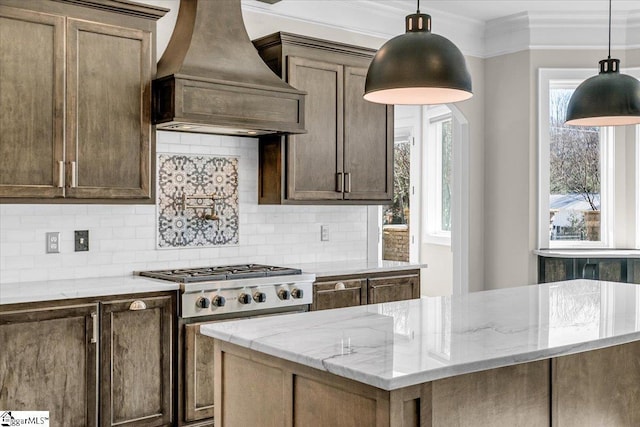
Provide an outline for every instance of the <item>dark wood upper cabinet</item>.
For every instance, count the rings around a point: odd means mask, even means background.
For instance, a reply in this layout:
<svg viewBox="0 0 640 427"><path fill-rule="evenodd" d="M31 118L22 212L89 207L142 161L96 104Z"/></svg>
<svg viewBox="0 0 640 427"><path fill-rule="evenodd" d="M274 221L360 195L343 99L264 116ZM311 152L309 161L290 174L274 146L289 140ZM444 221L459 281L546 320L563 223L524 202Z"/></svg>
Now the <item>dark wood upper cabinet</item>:
<svg viewBox="0 0 640 427"><path fill-rule="evenodd" d="M64 17L32 11L0 6L0 197L32 197L51 198L63 196L64 149L63 145L64 125L63 117L64 99Z"/></svg>
<svg viewBox="0 0 640 427"><path fill-rule="evenodd" d="M393 107L368 102L363 99L366 72L375 50L285 33L276 33L253 42L268 66L293 86L306 92L305 120L306 134L283 136L271 135L260 138L259 163L259 202L265 204L292 203L327 203L377 204L392 201L393 181Z"/></svg>
<svg viewBox="0 0 640 427"><path fill-rule="evenodd" d="M82 202L97 201L153 203L154 157L155 134L151 124L151 83L156 67L154 43L156 22L167 10L126 1L110 2L91 0L30 1L0 0L0 140L0 201L11 202L55 201Z"/></svg>

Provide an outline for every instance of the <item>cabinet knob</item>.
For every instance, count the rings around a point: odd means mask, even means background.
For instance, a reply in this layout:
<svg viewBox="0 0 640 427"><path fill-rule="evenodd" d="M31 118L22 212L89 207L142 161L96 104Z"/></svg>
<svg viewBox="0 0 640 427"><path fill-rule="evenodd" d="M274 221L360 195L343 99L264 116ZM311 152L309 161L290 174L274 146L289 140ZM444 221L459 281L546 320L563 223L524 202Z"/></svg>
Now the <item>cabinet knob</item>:
<svg viewBox="0 0 640 427"><path fill-rule="evenodd" d="M136 300L131 303L129 307L129 310L135 311L140 310L145 310L147 307L144 301L138 300Z"/></svg>
<svg viewBox="0 0 640 427"><path fill-rule="evenodd" d="M334 289L337 290L344 290L345 288L345 284L343 282L339 282L335 284Z"/></svg>

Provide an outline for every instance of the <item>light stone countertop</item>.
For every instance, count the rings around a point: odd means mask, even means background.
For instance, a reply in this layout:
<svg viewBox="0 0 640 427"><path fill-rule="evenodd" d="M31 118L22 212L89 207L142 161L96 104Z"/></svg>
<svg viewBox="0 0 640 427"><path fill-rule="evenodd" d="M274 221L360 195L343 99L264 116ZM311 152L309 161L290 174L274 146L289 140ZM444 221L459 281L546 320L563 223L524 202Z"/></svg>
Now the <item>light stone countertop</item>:
<svg viewBox="0 0 640 427"><path fill-rule="evenodd" d="M415 300L236 321L212 323L201 327L201 333L222 340L387 390L391 390L452 376L591 350L640 340L640 285L584 280L569 281L480 292L450 297L425 297Z"/></svg>
<svg viewBox="0 0 640 427"><path fill-rule="evenodd" d="M640 250L632 249L537 249L532 252L536 255L547 257L572 258L640 258Z"/></svg>
<svg viewBox="0 0 640 427"><path fill-rule="evenodd" d="M179 290L179 284L135 276L130 276L74 279L0 284L0 305L7 304L79 298L131 294L165 291Z"/></svg>
<svg viewBox="0 0 640 427"><path fill-rule="evenodd" d="M345 275L366 274L371 273L391 271L402 271L423 268L427 268L427 264L419 264L397 261L391 261L383 260L377 261L358 260L354 261L323 262L287 265L287 267L298 268L302 270L306 273L315 273L317 278Z"/></svg>

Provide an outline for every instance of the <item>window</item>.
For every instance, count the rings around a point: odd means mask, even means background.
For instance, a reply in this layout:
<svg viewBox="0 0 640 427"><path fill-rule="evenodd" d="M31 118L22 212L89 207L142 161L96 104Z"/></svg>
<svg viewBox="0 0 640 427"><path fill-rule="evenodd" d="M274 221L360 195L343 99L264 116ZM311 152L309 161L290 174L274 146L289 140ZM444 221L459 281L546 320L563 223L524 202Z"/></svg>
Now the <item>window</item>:
<svg viewBox="0 0 640 427"><path fill-rule="evenodd" d="M427 180L427 229L426 241L433 243L451 245L452 205L453 171L453 122L451 110L445 106L438 106L426 109L425 126L426 130Z"/></svg>
<svg viewBox="0 0 640 427"><path fill-rule="evenodd" d="M613 245L612 221L613 215L613 147L614 131L612 127L605 128L565 126L564 122L568 103L575 89L588 74L584 77L582 70L540 70L539 123L539 177L539 248L585 247L604 247Z"/></svg>

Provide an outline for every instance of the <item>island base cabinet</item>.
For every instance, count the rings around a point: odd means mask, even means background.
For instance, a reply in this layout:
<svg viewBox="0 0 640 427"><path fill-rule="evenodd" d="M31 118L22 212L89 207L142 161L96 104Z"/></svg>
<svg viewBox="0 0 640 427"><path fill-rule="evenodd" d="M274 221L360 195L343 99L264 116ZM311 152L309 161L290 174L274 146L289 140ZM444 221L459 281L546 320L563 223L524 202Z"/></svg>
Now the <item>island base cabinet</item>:
<svg viewBox="0 0 640 427"><path fill-rule="evenodd" d="M627 344L553 359L552 372L554 426L579 426L583 427L598 426L640 426L640 341Z"/></svg>
<svg viewBox="0 0 640 427"><path fill-rule="evenodd" d="M215 426L254 426L259 427L282 426L382 427L545 426L563 427L602 426L640 426L640 342L636 342L557 358L551 358L454 376L388 391L222 341L214 340L215 377L222 379L215 382Z"/></svg>

